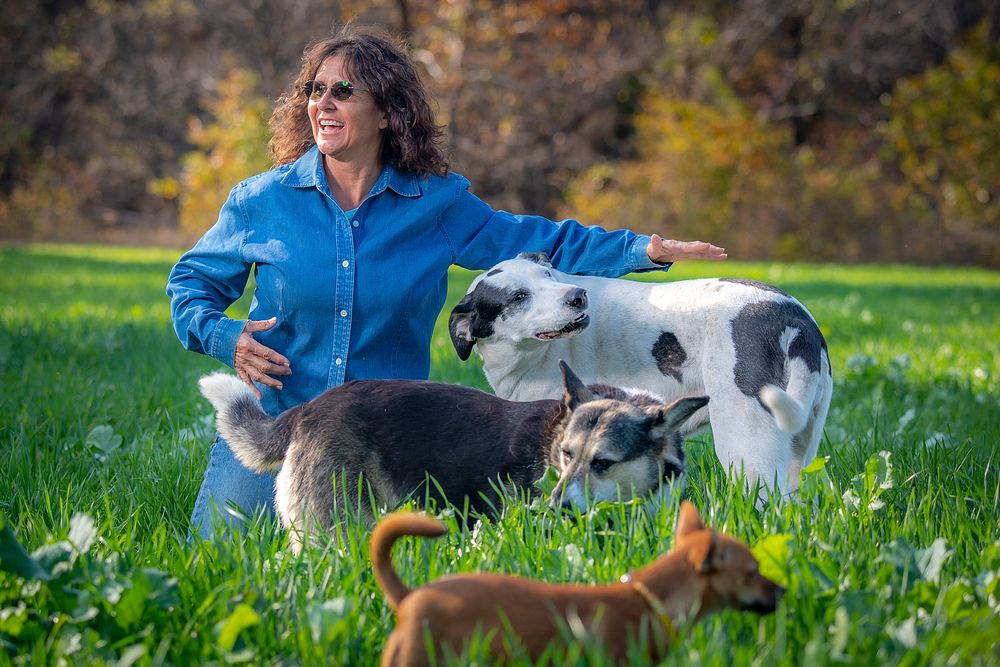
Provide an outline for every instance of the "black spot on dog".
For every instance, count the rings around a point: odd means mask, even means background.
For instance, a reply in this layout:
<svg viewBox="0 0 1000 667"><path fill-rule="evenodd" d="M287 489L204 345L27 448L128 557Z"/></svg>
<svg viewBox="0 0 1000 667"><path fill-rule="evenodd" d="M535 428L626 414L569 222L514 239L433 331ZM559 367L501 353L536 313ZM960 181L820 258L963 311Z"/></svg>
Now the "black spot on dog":
<svg viewBox="0 0 1000 667"><path fill-rule="evenodd" d="M812 373L820 370L821 351L827 349L826 341L816 324L801 305L790 300L752 302L744 306L731 322L732 336L736 354L736 361L734 370L735 382L743 394L756 398L760 403L759 394L762 387L769 384L787 388L785 356L780 344L780 338L786 327L798 330L788 349L788 358L801 358Z"/></svg>
<svg viewBox="0 0 1000 667"><path fill-rule="evenodd" d="M725 282L739 284L757 288L761 290L777 294L788 297L791 297L787 293L772 285L762 282L748 279L734 278L718 278L719 282Z"/></svg>
<svg viewBox="0 0 1000 667"><path fill-rule="evenodd" d="M502 273L503 269L495 268L497 269L493 269L486 274L488 278L497 274Z"/></svg>
<svg viewBox="0 0 1000 667"><path fill-rule="evenodd" d="M659 337L654 344L651 351L652 355L656 361L658 369L665 375L672 377L679 382L683 381L681 368L687 357L686 352L674 334L664 331Z"/></svg>
<svg viewBox="0 0 1000 667"><path fill-rule="evenodd" d="M527 306L530 301L530 294L523 291L497 287L484 282L479 284L473 292L463 301L468 301L466 306L471 314L470 331L474 338L485 338L493 334L493 324L504 313L512 313Z"/></svg>

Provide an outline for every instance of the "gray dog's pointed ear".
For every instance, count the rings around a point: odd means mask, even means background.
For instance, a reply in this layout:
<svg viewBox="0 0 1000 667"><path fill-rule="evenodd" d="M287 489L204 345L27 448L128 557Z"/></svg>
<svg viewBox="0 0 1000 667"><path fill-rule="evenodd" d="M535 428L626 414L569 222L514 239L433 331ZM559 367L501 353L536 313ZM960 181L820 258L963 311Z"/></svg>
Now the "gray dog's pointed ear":
<svg viewBox="0 0 1000 667"><path fill-rule="evenodd" d="M472 334L475 312L472 302L472 293L465 296L453 309L449 318L449 331L452 342L460 359L463 361L467 361L477 340Z"/></svg>
<svg viewBox="0 0 1000 667"><path fill-rule="evenodd" d="M682 397L668 405L654 408L655 414L650 426L650 438L661 439L668 436L679 428L694 412L708 404L709 396Z"/></svg>
<svg viewBox="0 0 1000 667"><path fill-rule="evenodd" d="M571 411L576 409L580 404L594 400L594 394L578 377L564 361L560 360L559 365L563 377L564 397L564 403Z"/></svg>
<svg viewBox="0 0 1000 667"><path fill-rule="evenodd" d="M523 259L528 260L549 268L553 268L549 256L544 252L524 252L517 255L517 259Z"/></svg>

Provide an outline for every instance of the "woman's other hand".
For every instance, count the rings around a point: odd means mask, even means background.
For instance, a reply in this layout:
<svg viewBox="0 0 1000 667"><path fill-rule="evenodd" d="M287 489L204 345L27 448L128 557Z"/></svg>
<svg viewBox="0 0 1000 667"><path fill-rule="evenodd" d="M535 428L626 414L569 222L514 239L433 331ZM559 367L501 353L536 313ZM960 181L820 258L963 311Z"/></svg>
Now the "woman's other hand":
<svg viewBox="0 0 1000 667"><path fill-rule="evenodd" d="M653 233L650 244L646 247L647 256L653 261L660 264L682 260L725 260L727 255L724 249L707 242L696 241L690 242L664 239Z"/></svg>
<svg viewBox="0 0 1000 667"><path fill-rule="evenodd" d="M237 341L234 362L234 367L240 378L254 391L259 399L262 395L253 382L259 382L267 386L280 390L284 385L278 380L269 376L274 375L288 375L292 373L289 362L284 356L257 342L253 337L253 333L269 330L277 324L276 316L266 320L248 320Z"/></svg>

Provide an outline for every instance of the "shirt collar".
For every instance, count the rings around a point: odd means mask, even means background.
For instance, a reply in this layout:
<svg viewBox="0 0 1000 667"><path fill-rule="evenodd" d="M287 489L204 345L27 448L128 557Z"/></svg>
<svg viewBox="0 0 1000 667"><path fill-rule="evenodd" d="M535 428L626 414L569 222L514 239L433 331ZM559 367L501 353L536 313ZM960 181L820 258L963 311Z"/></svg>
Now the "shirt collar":
<svg viewBox="0 0 1000 667"><path fill-rule="evenodd" d="M317 187L326 192L327 188L320 153L315 143L310 149L291 165L291 167L281 180L283 184L293 187ZM416 175L398 171L393 165L387 163L384 167L382 173L368 196L372 196L382 193L386 188L390 188L399 195L407 197L418 197L422 194L418 179Z"/></svg>

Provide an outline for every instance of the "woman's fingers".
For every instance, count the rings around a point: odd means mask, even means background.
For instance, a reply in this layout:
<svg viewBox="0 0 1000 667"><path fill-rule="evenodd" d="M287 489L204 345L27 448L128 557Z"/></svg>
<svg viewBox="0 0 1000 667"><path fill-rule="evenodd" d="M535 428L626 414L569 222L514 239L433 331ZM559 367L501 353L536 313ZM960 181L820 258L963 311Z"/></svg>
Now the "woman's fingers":
<svg viewBox="0 0 1000 667"><path fill-rule="evenodd" d="M237 368L237 373L239 378L254 392L258 399L262 399L262 394L256 386L253 381L245 370Z"/></svg>
<svg viewBox="0 0 1000 667"><path fill-rule="evenodd" d="M247 333L251 333L269 330L271 328L277 323L277 317L273 317L267 320L248 320L245 325L243 331Z"/></svg>
<svg viewBox="0 0 1000 667"><path fill-rule="evenodd" d="M663 239L658 234L653 234L646 254L654 261L662 263L686 259L709 260L723 260L728 257L724 249L707 242L697 241L691 242Z"/></svg>
<svg viewBox="0 0 1000 667"><path fill-rule="evenodd" d="M241 341L245 346L245 352L252 357L260 361L254 364L257 368L263 369L273 367L274 370L266 370L266 372L273 372L278 374L287 375L291 374L290 365L289 361L284 356L256 341L248 334L244 333L239 337L237 345L238 351Z"/></svg>
<svg viewBox="0 0 1000 667"><path fill-rule="evenodd" d="M291 375L290 363L287 358L270 348L256 341L251 334L270 329L277 323L276 317L268 320L248 320L237 342L235 354L234 365L241 380L253 389L260 399L261 393L253 383L259 383L279 390L283 388L283 384L271 375Z"/></svg>

